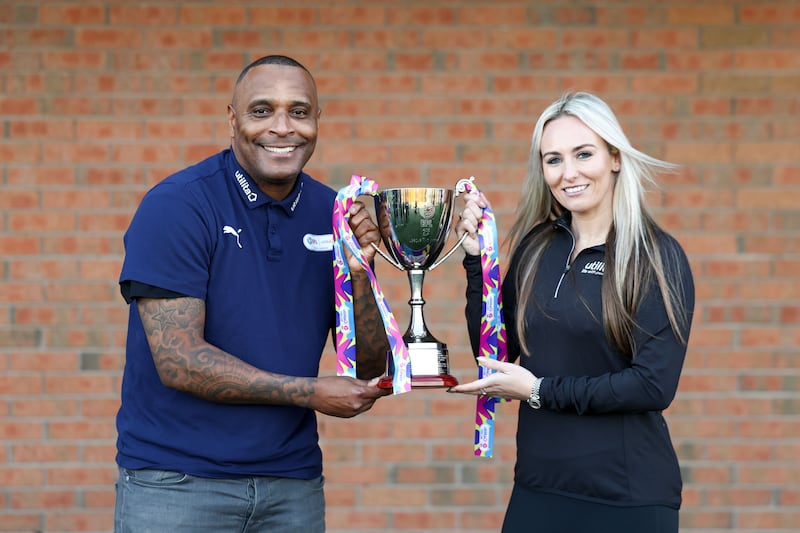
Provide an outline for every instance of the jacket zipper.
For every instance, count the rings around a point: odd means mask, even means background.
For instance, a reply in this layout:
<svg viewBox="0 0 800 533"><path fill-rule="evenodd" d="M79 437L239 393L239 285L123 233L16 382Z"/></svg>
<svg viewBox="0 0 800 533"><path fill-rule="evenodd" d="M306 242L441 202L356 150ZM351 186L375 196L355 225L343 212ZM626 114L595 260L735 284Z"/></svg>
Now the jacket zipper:
<svg viewBox="0 0 800 533"><path fill-rule="evenodd" d="M570 236L572 240L572 245L569 253L567 257L565 267L561 275L558 283L554 293L554 299L557 299L560 288L565 276L569 271L571 267L570 260L571 256L574 251L576 243L575 238L570 228L566 226L559 221L556 225L567 231Z"/></svg>

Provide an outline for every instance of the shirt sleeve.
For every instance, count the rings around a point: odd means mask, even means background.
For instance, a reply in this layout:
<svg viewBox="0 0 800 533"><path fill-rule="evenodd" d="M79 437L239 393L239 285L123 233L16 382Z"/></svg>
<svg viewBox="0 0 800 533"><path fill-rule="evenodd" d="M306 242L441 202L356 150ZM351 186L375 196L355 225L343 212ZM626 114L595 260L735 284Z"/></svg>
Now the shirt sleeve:
<svg viewBox="0 0 800 533"><path fill-rule="evenodd" d="M139 206L125 235L125 257L120 277L120 284L133 281L152 286L183 295L204 299L208 282L210 260L213 243L206 219L200 207L200 203L185 186L162 182L146 194Z"/></svg>
<svg viewBox="0 0 800 533"><path fill-rule="evenodd" d="M570 410L580 414L660 411L667 408L675 396L686 353L687 347L671 327L660 291L655 283L637 311L636 351L630 366L620 371L593 377L545 377L541 384L540 393L544 407L554 410ZM687 258L676 242L670 239L665 247L664 260L669 280L677 280L677 289L684 307L686 319L680 328L683 339L688 340L694 307L694 284Z"/></svg>
<svg viewBox="0 0 800 533"><path fill-rule="evenodd" d="M127 304L138 298L174 298L185 297L186 295L158 287L130 280L126 280L120 283L120 291Z"/></svg>

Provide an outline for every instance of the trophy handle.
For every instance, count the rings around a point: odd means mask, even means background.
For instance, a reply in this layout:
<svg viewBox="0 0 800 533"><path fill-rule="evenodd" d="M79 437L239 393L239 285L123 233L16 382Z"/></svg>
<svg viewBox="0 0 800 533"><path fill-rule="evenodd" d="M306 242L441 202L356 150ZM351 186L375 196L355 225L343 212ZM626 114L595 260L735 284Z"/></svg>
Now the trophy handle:
<svg viewBox="0 0 800 533"><path fill-rule="evenodd" d="M467 236L467 232L465 232L448 252L443 256L432 264L427 270L431 271L442 263L450 257L458 248L463 242Z"/></svg>
<svg viewBox="0 0 800 533"><path fill-rule="evenodd" d="M431 265L427 270L430 271L437 267L452 255L464 241L468 234L465 232L448 252L438 260ZM403 267L381 249L372 241L371 245L386 261L399 270L406 271Z"/></svg>
<svg viewBox="0 0 800 533"><path fill-rule="evenodd" d="M462 193L467 192L468 188L474 188L474 176L470 176L469 178L462 178L456 183L455 190L455 196L457 197ZM459 239L455 245L443 256L432 264L427 270L432 270L448 259L463 242L467 236L466 231Z"/></svg>
<svg viewBox="0 0 800 533"><path fill-rule="evenodd" d="M388 262L393 266L399 270L405 271L402 265L397 262L382 250L374 242L370 242L371 246Z"/></svg>

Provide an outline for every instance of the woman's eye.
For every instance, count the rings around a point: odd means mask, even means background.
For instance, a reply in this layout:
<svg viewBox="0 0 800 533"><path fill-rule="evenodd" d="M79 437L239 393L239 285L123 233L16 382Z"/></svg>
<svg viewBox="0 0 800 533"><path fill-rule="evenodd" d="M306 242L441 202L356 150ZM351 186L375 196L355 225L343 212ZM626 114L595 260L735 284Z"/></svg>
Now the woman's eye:
<svg viewBox="0 0 800 533"><path fill-rule="evenodd" d="M583 151L582 151L577 154L578 159L585 159L591 157L592 153L591 152Z"/></svg>
<svg viewBox="0 0 800 533"><path fill-rule="evenodd" d="M545 163L549 165L553 165L560 164L561 162L561 158L559 157L550 157L545 160Z"/></svg>

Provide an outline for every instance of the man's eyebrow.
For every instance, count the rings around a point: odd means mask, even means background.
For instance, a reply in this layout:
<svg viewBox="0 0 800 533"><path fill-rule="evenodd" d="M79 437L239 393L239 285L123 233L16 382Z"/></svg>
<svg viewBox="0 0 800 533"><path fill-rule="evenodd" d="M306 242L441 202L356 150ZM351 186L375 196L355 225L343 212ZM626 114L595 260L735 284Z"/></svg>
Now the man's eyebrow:
<svg viewBox="0 0 800 533"><path fill-rule="evenodd" d="M277 100L273 100L266 98L260 98L252 100L247 107L251 108L256 106L263 105L275 106ZM311 102L307 100L296 100L289 102L289 107L311 107Z"/></svg>

